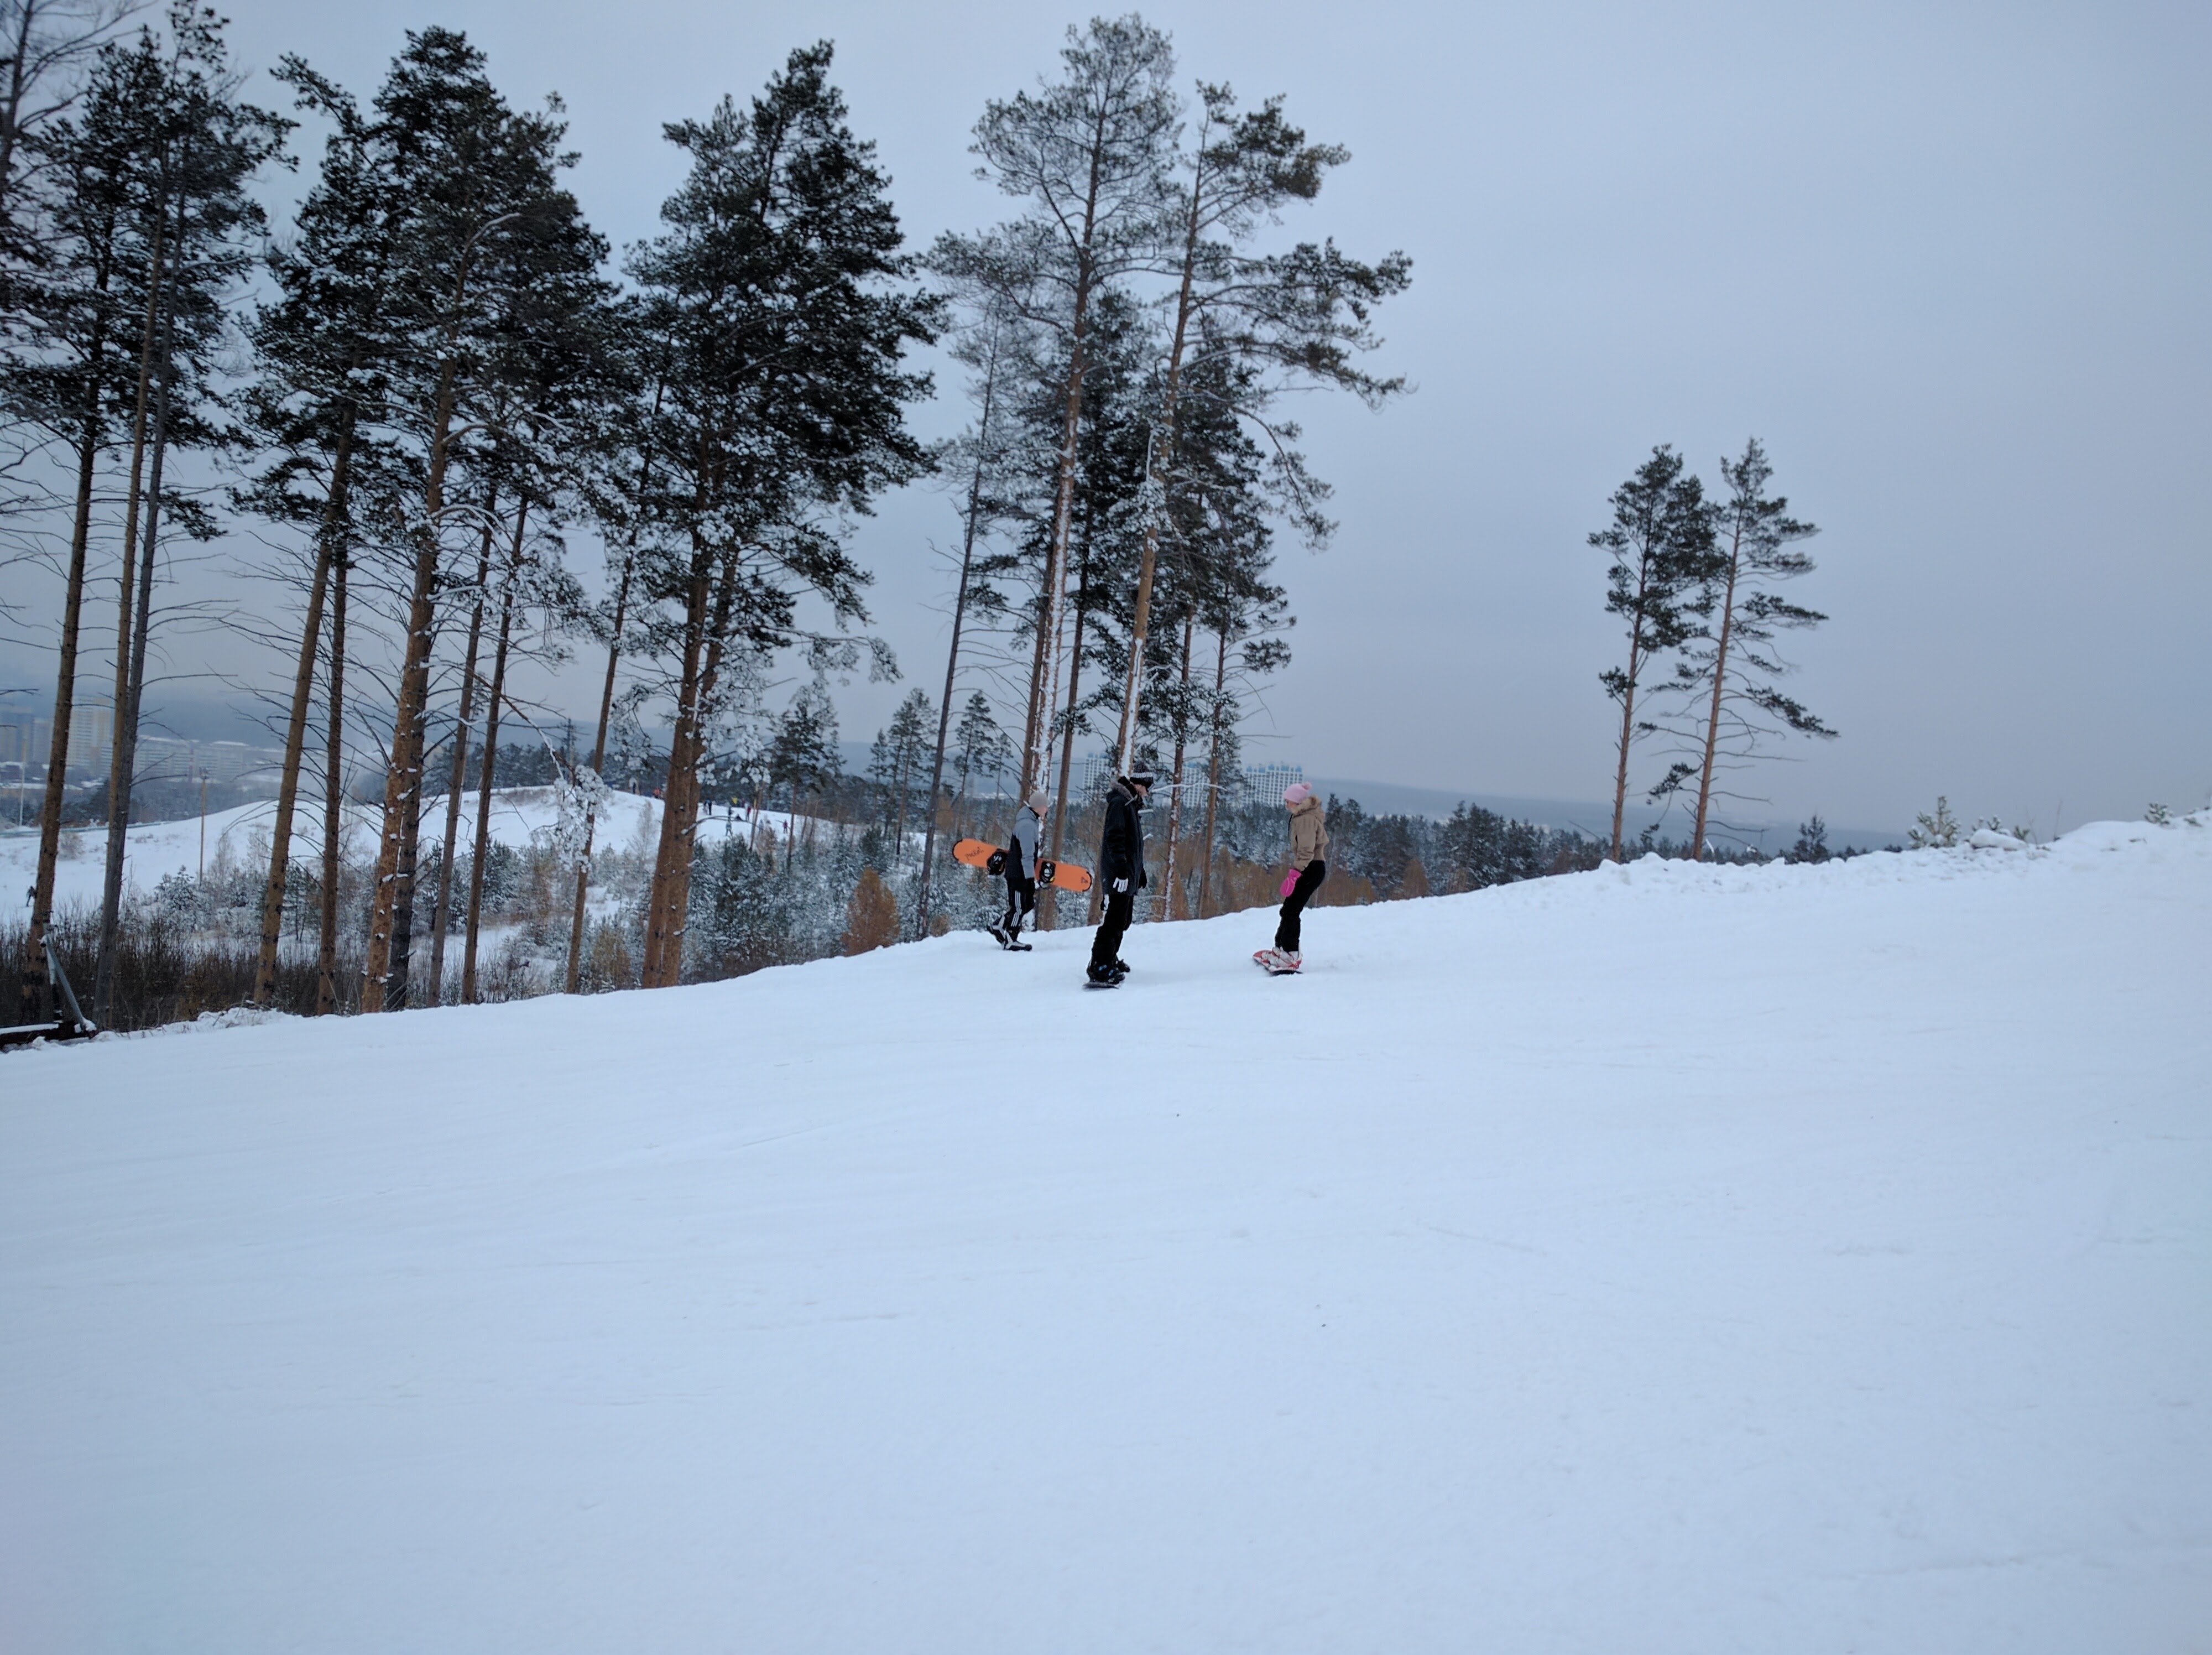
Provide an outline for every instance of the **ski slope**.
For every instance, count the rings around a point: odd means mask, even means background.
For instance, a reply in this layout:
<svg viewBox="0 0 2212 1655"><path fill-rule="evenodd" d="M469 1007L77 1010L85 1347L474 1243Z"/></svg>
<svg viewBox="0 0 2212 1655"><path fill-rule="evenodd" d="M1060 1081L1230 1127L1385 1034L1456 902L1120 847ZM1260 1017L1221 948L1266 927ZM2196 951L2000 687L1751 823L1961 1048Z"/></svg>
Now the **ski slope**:
<svg viewBox="0 0 2212 1655"><path fill-rule="evenodd" d="M1753 871L1647 862L1480 893L1309 916L1306 976L1275 981L1250 966L1265 916L1134 930L1126 989L1080 993L1081 934L1011 957L969 934L684 990L157 1034L0 1060L0 1647L40 1652L2204 1652L2212 1628L2212 824L2085 828L2047 851L1958 850Z"/></svg>

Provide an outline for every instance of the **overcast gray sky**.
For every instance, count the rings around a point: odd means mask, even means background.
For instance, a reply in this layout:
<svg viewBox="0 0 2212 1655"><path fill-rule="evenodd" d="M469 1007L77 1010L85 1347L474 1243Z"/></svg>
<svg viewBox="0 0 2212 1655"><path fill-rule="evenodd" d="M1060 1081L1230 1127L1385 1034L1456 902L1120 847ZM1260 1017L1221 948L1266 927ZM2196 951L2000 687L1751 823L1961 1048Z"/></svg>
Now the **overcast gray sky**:
<svg viewBox="0 0 2212 1655"><path fill-rule="evenodd" d="M1307 417L1311 459L1336 484L1340 537L1321 557L1286 547L1282 570L1298 615L1295 663L1267 699L1276 739L1255 751L1319 772L1496 793L1591 799L1607 790L1609 707L1595 681L1620 642L1603 610L1601 557L1583 545L1611 489L1659 441L1673 441L1715 483L1717 456L1760 435L1796 512L1820 523L1820 571L1796 593L1834 618L1797 646L1797 692L1844 734L1765 772L1775 814L1895 826L1946 792L1960 812L2051 823L2204 800L2212 785L2205 630L2212 597L2207 514L2212 289L2212 7L1313 4L1274 3L1150 7L1190 77L1230 79L1248 99L1282 92L1294 119L1355 155L1293 229L1414 258L1414 289L1384 314L1385 366L1419 388L1382 415L1316 399ZM437 20L467 29L517 101L556 88L568 103L586 212L619 245L646 235L678 169L659 123L754 90L794 44L830 37L857 131L878 142L914 240L1000 216L1002 200L969 176L966 136L984 100L1033 82L1080 11L1001 3L605 4L483 0L441 6L233 0L237 49L257 69L292 49L367 94L408 27ZM861 529L878 627L933 695L942 671L941 575L926 551L954 526L944 495L916 490ZM871 734L893 693L858 685L841 695L848 738ZM951 395L919 419L933 434L961 417Z"/></svg>

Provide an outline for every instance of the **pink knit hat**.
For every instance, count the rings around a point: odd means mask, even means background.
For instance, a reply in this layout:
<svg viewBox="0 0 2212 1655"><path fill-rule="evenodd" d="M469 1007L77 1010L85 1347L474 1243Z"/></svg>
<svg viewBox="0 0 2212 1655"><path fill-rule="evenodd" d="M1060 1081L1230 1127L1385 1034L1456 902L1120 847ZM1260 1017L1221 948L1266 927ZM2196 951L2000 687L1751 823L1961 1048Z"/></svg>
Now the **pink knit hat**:
<svg viewBox="0 0 2212 1655"><path fill-rule="evenodd" d="M1283 794L1283 800L1287 806L1300 804L1313 797L1312 788L1303 782L1297 782L1286 788Z"/></svg>

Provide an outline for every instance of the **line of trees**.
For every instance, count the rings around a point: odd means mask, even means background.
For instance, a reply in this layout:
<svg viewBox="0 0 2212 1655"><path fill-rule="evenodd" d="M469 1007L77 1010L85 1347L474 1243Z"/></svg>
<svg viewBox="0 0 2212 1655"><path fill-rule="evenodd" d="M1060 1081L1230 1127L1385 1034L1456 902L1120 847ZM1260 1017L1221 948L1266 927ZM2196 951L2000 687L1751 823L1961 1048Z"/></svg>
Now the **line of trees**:
<svg viewBox="0 0 2212 1655"><path fill-rule="evenodd" d="M1832 740L1838 733L1782 687L1793 667L1777 648L1780 633L1815 628L1827 617L1790 599L1784 588L1815 568L1802 545L1818 530L1790 516L1785 498L1768 493L1773 469L1755 437L1737 457L1720 461L1725 496L1714 499L1670 446L1662 445L1611 496L1612 520L1588 540L1608 557L1606 610L1626 628L1625 661L1601 672L1601 682L1619 709L1609 856L1623 856L1633 752L1655 737L1670 762L1644 796L1650 801L1686 800L1692 818L1682 854L1694 860L1711 855L1722 808L1748 801L1731 781L1790 734ZM1807 843L1820 841L1808 825Z"/></svg>
<svg viewBox="0 0 2212 1655"><path fill-rule="evenodd" d="M636 981L651 988L684 977L702 812L723 796L820 800L836 774L833 679L899 675L872 623L846 528L887 490L939 471L957 490L962 546L942 695L910 694L879 739L875 774L893 869L922 835L904 932L933 922L932 867L987 769L1054 792L1052 851L1065 849L1073 744L1087 733L1176 778L1201 750L1217 784L1241 769L1237 733L1255 687L1287 661L1288 599L1271 574L1276 534L1324 545L1333 526L1281 398L1317 386L1380 406L1403 386L1365 370L1376 306L1407 286L1409 265L1270 234L1349 158L1293 126L1278 100L1247 108L1224 84L1182 88L1168 37L1133 15L1071 30L1056 77L985 109L972 148L1013 213L993 228L910 251L872 145L852 131L827 42L798 49L758 94L665 128L688 167L653 235L617 261L575 198L562 105L515 106L462 33L420 29L366 98L288 57L267 99L251 97L214 11L176 0L158 17L100 0L4 0L0 17L0 344L6 351L0 523L55 569L62 592L53 725L22 986L27 1020L39 1015L88 621L114 599L113 730L94 1016L113 1008L137 734L185 549L220 538L285 600L244 621L285 663L272 705L283 755L261 895L252 997L272 1004L301 949L301 891L315 891L316 1009L383 1010L455 996L477 998L491 798L514 733L548 721L514 692L517 666L586 652L600 695L589 740L543 741L561 800L569 988L580 985L605 772L652 776L662 807L637 928ZM908 426L933 382L915 356L940 341L968 374L978 417L963 438L932 450ZM343 819L362 753L373 755L374 854L358 913L346 905ZM295 217L271 227L259 200L305 124L320 141ZM568 565L575 537L605 548L595 600ZM1165 838L1172 859L1190 835L1175 787ZM764 704L778 673L802 679L781 715ZM319 856L295 855L295 829L320 815Z"/></svg>
<svg viewBox="0 0 2212 1655"><path fill-rule="evenodd" d="M974 131L980 173L1017 204L1013 216L984 231L940 237L927 263L954 300L958 358L969 368L978 420L961 446L963 548L944 697L949 712L971 618L1000 627L999 670L1021 707L1020 791L1041 786L1054 798L1048 854L1065 854L1073 745L1083 736L1105 737L1118 770L1146 767L1179 781L1192 751L1208 755L1207 812L1237 763L1237 727L1252 687L1288 661L1286 594L1271 578L1275 533L1285 527L1315 548L1328 542L1327 486L1310 471L1280 400L1292 388L1334 387L1380 406L1404 386L1364 371L1376 307L1411 281L1402 253L1363 263L1325 240L1266 251L1262 234L1293 204L1312 201L1348 152L1308 138L1274 99L1245 109L1228 85L1201 82L1183 97L1168 38L1133 15L1070 30L1058 77L988 107ZM1169 788L1165 843L1183 842L1184 788ZM941 715L932 770L940 776L949 720Z"/></svg>

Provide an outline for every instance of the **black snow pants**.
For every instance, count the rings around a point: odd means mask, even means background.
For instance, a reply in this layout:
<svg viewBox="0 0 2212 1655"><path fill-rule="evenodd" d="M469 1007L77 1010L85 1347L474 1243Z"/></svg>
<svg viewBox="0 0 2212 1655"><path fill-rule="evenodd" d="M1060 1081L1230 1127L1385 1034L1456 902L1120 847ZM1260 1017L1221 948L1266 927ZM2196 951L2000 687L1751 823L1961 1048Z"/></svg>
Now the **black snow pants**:
<svg viewBox="0 0 2212 1655"><path fill-rule="evenodd" d="M1010 933L1016 931L1024 920L1033 916L1036 905L1036 882L1028 876L1010 859L1006 867L1004 875L1007 888L1007 906L1002 926Z"/></svg>
<svg viewBox="0 0 2212 1655"><path fill-rule="evenodd" d="M1301 871L1291 895L1282 904L1274 946L1285 952L1299 952L1302 912L1326 878L1327 869L1324 861L1316 860Z"/></svg>
<svg viewBox="0 0 2212 1655"><path fill-rule="evenodd" d="M1110 965L1119 958L1119 948L1133 919L1134 891L1109 891L1105 897L1103 917L1095 936L1090 963L1094 970Z"/></svg>

